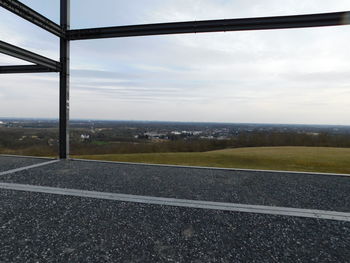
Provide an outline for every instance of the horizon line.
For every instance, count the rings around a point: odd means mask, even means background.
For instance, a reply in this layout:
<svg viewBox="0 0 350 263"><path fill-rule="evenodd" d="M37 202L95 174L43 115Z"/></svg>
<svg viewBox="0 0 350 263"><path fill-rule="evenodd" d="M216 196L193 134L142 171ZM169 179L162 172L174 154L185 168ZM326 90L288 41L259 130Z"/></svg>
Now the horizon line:
<svg viewBox="0 0 350 263"><path fill-rule="evenodd" d="M94 121L119 122L129 122L164 123L186 123L191 124L189 123L200 124L227 124L256 125L286 125L309 126L339 126L350 127L350 124L317 124L295 123L273 123L265 122L267 123L261 122L230 122L200 121L175 121L153 120L128 120L106 119L97 119L77 118L71 118L70 121L87 121L85 122ZM34 117L0 117L0 120L44 120L59 121L59 118L54 118Z"/></svg>

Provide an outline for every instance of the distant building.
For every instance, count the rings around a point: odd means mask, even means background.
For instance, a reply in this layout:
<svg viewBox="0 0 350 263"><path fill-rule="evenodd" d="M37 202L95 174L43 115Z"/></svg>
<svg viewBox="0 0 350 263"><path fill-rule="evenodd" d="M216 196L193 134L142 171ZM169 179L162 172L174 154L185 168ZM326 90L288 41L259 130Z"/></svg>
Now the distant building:
<svg viewBox="0 0 350 263"><path fill-rule="evenodd" d="M216 138L213 136L201 136L200 139L210 139L211 140Z"/></svg>
<svg viewBox="0 0 350 263"><path fill-rule="evenodd" d="M82 141L89 140L90 139L90 135L86 134L81 134L81 136L80 137Z"/></svg>
<svg viewBox="0 0 350 263"><path fill-rule="evenodd" d="M143 136L147 136L150 139L162 139L167 135L164 133L151 132L147 132L143 134L145 135Z"/></svg>
<svg viewBox="0 0 350 263"><path fill-rule="evenodd" d="M312 132L308 132L307 135L315 136L319 136L320 134L321 133Z"/></svg>

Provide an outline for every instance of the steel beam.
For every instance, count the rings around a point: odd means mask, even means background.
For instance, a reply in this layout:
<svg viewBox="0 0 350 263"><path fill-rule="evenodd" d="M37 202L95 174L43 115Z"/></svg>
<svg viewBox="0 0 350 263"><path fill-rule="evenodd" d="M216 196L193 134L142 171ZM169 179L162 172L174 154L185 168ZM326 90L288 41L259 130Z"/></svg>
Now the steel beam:
<svg viewBox="0 0 350 263"><path fill-rule="evenodd" d="M69 40L97 39L100 38L111 38L126 37L145 36L171 34L198 33L228 31L262 30L275 29L301 28L306 27L318 27L344 25L350 24L350 11L348 12L327 13L319 14L270 17L235 19L213 20L202 21L166 23L123 26L99 28L72 30L67 32Z"/></svg>
<svg viewBox="0 0 350 263"><path fill-rule="evenodd" d="M22 73L34 73L53 72L58 72L56 71L46 67L35 65L23 65L19 66L0 66L0 74Z"/></svg>
<svg viewBox="0 0 350 263"><path fill-rule="evenodd" d="M59 103L60 107L59 112L59 155L60 159L65 159L69 158L69 90L70 68L70 44L68 39L64 36L60 38L60 60L62 67L60 74L60 94ZM60 22L62 31L65 32L70 29L70 0L60 0Z"/></svg>
<svg viewBox="0 0 350 263"><path fill-rule="evenodd" d="M41 66L46 67L55 71L60 71L60 63L53 60L37 54L26 50L7 43L2 41L0 41L0 53L1 53L14 57L33 63Z"/></svg>
<svg viewBox="0 0 350 263"><path fill-rule="evenodd" d="M48 19L42 15L27 6L16 0L0 0L0 6L21 17L53 34L60 37L62 35L62 31L59 25Z"/></svg>

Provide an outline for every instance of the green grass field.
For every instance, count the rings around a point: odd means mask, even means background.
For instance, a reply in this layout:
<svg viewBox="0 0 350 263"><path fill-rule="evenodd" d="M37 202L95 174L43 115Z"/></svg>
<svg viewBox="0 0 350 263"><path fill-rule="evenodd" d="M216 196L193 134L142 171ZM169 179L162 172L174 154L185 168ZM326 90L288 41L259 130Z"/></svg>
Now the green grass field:
<svg viewBox="0 0 350 263"><path fill-rule="evenodd" d="M274 170L297 171L334 173L345 173L350 174L350 148L303 147L257 147L255 148L241 148L195 153L161 153L139 154L119 154L97 155L75 156L75 158L101 160L127 162L147 163L158 164L168 164L192 166L202 166L215 167L236 168Z"/></svg>

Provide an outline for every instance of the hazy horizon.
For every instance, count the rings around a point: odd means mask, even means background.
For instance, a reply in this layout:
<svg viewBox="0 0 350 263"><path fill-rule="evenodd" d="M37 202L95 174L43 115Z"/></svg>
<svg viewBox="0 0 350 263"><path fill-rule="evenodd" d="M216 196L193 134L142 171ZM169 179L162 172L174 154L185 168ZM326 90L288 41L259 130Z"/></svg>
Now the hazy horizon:
<svg viewBox="0 0 350 263"><path fill-rule="evenodd" d="M350 127L350 125L336 124L324 124L320 123L316 124L300 123L262 123L254 122L256 123L238 122L220 122L210 121L204 122L194 121L190 122L186 121L182 121L156 120L130 120L124 119L126 120L118 119L102 119L80 118L71 118L70 121L96 121L119 122L138 122L161 123L187 123L191 124L192 123L196 124L196 123L200 124L204 123L213 124L226 124L249 125L280 125L313 126L341 126ZM32 117L24 117L26 118L18 117L1 117L0 115L0 120L40 120L57 121L58 123L59 119L58 118Z"/></svg>

